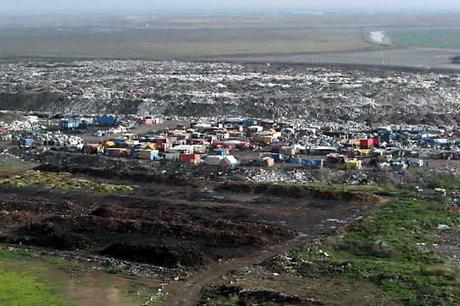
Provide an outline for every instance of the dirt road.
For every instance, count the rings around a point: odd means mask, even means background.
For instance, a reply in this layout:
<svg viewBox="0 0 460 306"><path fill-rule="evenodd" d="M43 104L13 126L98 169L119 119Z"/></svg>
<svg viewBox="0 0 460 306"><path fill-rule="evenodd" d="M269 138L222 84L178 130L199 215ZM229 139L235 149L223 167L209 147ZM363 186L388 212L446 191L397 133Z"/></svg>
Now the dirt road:
<svg viewBox="0 0 460 306"><path fill-rule="evenodd" d="M195 306L199 301L200 295L203 288L218 283L227 273L261 263L265 260L291 249L304 245L310 238L304 234L300 234L295 238L278 245L267 247L241 258L232 259L208 265L205 269L197 273L187 280L170 283L165 289L168 294L168 299L165 305L178 306Z"/></svg>

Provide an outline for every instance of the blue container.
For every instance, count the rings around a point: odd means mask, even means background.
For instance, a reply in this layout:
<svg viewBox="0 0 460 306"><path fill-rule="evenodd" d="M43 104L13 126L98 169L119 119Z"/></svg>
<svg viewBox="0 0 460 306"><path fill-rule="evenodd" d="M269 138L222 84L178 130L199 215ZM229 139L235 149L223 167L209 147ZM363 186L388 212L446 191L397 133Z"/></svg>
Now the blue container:
<svg viewBox="0 0 460 306"><path fill-rule="evenodd" d="M381 142L386 142L388 143L392 141L393 137L394 136L390 133L384 133L381 137Z"/></svg>
<svg viewBox="0 0 460 306"><path fill-rule="evenodd" d="M22 146L29 147L33 145L33 139L23 138L21 138L20 143Z"/></svg>
<svg viewBox="0 0 460 306"><path fill-rule="evenodd" d="M302 164L302 162L303 162L301 158L295 157L291 157L288 159L288 163L291 164Z"/></svg>
<svg viewBox="0 0 460 306"><path fill-rule="evenodd" d="M118 120L119 119L115 116L97 116L95 120L97 124L102 125L113 125L117 124Z"/></svg>
<svg viewBox="0 0 460 306"><path fill-rule="evenodd" d="M226 155L226 151L223 149L215 148L217 149L213 149L213 151L212 151L214 155L224 156Z"/></svg>
<svg viewBox="0 0 460 306"><path fill-rule="evenodd" d="M122 137L115 137L117 138L113 138L112 141L116 144L118 145L126 143L126 140Z"/></svg>
<svg viewBox="0 0 460 306"><path fill-rule="evenodd" d="M155 160L159 159L159 152L157 151L151 151L149 156L149 160Z"/></svg>
<svg viewBox="0 0 460 306"><path fill-rule="evenodd" d="M81 124L82 124L81 120L77 119L61 119L59 125L61 129L79 129Z"/></svg>
<svg viewBox="0 0 460 306"><path fill-rule="evenodd" d="M304 159L303 158L302 163L305 167L312 168L321 168L323 164L323 160L310 160Z"/></svg>
<svg viewBox="0 0 460 306"><path fill-rule="evenodd" d="M87 128L87 123L85 122L81 122L79 125L79 129L86 130Z"/></svg>
<svg viewBox="0 0 460 306"><path fill-rule="evenodd" d="M271 157L275 160L274 161L278 163L280 162L283 162L284 160L284 158L282 154L277 153L273 153L272 155L271 153Z"/></svg>

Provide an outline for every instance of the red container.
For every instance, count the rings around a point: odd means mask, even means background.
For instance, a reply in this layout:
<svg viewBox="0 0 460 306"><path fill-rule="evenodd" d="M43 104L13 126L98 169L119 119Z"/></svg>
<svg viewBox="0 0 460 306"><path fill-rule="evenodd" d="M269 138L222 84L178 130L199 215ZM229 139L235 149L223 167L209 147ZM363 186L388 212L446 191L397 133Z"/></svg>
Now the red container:
<svg viewBox="0 0 460 306"><path fill-rule="evenodd" d="M367 149L373 147L374 143L374 139L370 138L368 139L361 139L360 142L360 147L363 149Z"/></svg>
<svg viewBox="0 0 460 306"><path fill-rule="evenodd" d="M373 146L378 146L380 144L379 139L380 138L376 137L374 138L373 139Z"/></svg>
<svg viewBox="0 0 460 306"><path fill-rule="evenodd" d="M144 124L147 125L151 125L155 124L155 119L151 118L148 118L144 119Z"/></svg>
<svg viewBox="0 0 460 306"><path fill-rule="evenodd" d="M224 142L218 141L214 142L212 144L213 149L214 148L223 148L224 146Z"/></svg>
<svg viewBox="0 0 460 306"><path fill-rule="evenodd" d="M195 163L201 160L201 156L198 154L181 154L180 157L180 162L185 163Z"/></svg>

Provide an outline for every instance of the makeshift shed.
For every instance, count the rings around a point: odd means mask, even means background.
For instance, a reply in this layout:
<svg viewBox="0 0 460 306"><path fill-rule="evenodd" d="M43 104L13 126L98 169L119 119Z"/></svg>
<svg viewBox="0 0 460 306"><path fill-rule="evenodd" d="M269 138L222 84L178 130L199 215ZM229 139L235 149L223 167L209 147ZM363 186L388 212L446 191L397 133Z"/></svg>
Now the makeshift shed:
<svg viewBox="0 0 460 306"><path fill-rule="evenodd" d="M208 155L204 161L205 164L212 166L219 166L221 161L224 157L225 156L217 155Z"/></svg>
<svg viewBox="0 0 460 306"><path fill-rule="evenodd" d="M223 168L231 168L235 167L238 163L237 159L232 155L226 155L228 156L224 156L220 161L220 166Z"/></svg>

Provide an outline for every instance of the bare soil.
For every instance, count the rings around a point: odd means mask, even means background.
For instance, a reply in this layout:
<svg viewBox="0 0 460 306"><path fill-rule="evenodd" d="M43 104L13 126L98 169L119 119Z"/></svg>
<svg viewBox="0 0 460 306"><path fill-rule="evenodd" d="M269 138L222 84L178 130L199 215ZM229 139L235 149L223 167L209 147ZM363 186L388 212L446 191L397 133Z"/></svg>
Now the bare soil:
<svg viewBox="0 0 460 306"><path fill-rule="evenodd" d="M237 192L215 189L211 183L206 189L195 187L123 181L127 184L134 184L137 190L132 194L103 194L80 190L76 191L51 190L38 187L22 189L0 186L0 241L4 243L31 246L46 250L69 253L76 257L87 256L99 256L162 267L167 269L180 267L189 271L188 278L170 282L166 289L169 293L168 305L195 305L199 300L202 288L213 284L229 272L260 263L275 255L329 234L351 219L366 214L373 199L349 198L332 198L326 195L292 197L281 193L256 194L248 191ZM119 179L112 182L120 183Z"/></svg>

